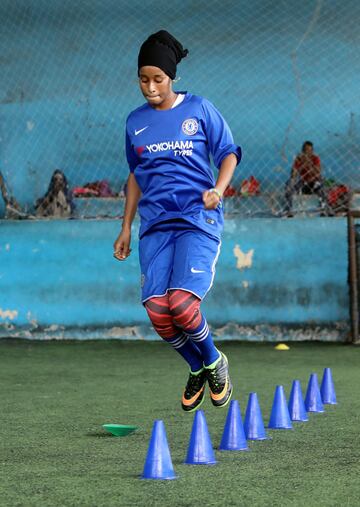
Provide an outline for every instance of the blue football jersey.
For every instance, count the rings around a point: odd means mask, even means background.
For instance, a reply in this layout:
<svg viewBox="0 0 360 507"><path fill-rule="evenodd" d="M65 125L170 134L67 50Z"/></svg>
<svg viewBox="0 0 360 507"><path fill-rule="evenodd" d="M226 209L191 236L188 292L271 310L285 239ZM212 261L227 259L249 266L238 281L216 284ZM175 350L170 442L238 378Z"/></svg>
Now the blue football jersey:
<svg viewBox="0 0 360 507"><path fill-rule="evenodd" d="M154 225L167 220L185 220L215 237L219 237L223 227L223 213L221 205L215 210L205 210L202 198L202 192L215 186L215 181L210 160L210 154L216 167L219 168L223 159L229 154L235 153L239 162L241 158L241 148L235 144L230 130L226 122L217 109L207 99L184 92L179 93L186 93L183 101L173 109L165 110L156 110L146 103L132 112L127 119L126 128L126 154L130 169L134 174L142 193L138 208L141 219L140 238Z"/></svg>

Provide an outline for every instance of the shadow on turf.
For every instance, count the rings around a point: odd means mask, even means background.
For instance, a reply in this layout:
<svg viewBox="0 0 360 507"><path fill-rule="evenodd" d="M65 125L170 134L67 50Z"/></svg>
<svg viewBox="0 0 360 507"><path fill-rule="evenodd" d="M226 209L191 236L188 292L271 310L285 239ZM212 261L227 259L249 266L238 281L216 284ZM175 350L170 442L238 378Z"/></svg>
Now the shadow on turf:
<svg viewBox="0 0 360 507"><path fill-rule="evenodd" d="M110 434L111 433L97 432L90 432L85 434L85 436L89 437L106 438L114 438L114 435Z"/></svg>

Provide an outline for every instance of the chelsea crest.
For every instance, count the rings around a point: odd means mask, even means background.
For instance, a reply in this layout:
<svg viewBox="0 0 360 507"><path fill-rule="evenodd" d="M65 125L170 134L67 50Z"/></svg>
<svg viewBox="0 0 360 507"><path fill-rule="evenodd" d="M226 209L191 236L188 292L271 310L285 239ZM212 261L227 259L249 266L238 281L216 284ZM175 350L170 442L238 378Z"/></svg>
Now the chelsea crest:
<svg viewBox="0 0 360 507"><path fill-rule="evenodd" d="M182 124L182 131L187 135L192 136L196 134L198 130L198 123L196 119L192 118L188 119L186 119Z"/></svg>

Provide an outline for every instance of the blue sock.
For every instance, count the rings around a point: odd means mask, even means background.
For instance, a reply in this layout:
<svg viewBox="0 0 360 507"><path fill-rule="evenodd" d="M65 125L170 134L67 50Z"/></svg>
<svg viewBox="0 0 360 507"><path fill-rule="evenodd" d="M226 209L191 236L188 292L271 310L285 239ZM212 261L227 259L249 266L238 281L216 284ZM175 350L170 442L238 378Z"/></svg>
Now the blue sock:
<svg viewBox="0 0 360 507"><path fill-rule="evenodd" d="M203 315L200 325L196 328L190 331L186 330L186 333L196 345L200 351L205 366L208 366L215 362L220 357L220 353L216 348L213 341L207 322Z"/></svg>
<svg viewBox="0 0 360 507"><path fill-rule="evenodd" d="M190 367L190 370L195 373L203 368L203 360L202 355L198 348L196 344L191 341L183 332L175 337L170 339L164 340L171 344L174 349L186 360Z"/></svg>

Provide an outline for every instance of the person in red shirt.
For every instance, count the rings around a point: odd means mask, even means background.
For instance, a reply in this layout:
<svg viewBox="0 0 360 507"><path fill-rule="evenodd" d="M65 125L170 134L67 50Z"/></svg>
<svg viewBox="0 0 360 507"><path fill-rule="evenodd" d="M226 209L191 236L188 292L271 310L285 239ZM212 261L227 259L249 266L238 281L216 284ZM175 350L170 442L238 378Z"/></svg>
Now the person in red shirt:
<svg viewBox="0 0 360 507"><path fill-rule="evenodd" d="M321 162L319 156L314 153L313 144L311 141L305 141L302 147L302 151L296 157L293 164L290 178L285 187L285 197L286 201L285 212L288 216L291 216L292 204L294 194L301 192L305 194L309 194L316 193L320 199L320 205L323 212L327 214L330 214L327 204L327 200L322 178L321 173Z"/></svg>

